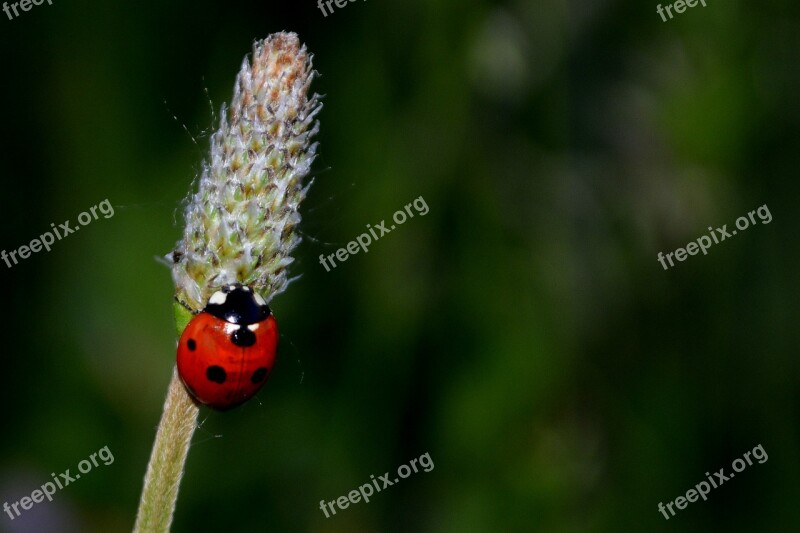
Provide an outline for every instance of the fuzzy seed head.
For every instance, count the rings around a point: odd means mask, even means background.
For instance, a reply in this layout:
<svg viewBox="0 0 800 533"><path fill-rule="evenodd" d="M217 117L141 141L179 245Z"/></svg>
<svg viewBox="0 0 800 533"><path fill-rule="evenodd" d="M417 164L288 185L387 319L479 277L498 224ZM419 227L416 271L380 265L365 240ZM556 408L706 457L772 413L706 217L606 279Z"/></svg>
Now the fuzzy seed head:
<svg viewBox="0 0 800 533"><path fill-rule="evenodd" d="M322 107L316 94L309 97L308 90L314 76L311 58L295 33L277 33L255 43L251 60L245 59L238 74L230 107L222 109L220 129L212 135L210 159L204 164L197 192L191 197L185 210L185 232L174 251L166 256L171 262L177 297L194 310L199 310L216 290L225 285L238 282L250 286L268 301L287 287L288 281L286 269L294 261L290 255L301 239L294 231L300 220L299 207L310 185L303 184L316 155L317 144L310 141L320 127L315 118Z"/></svg>

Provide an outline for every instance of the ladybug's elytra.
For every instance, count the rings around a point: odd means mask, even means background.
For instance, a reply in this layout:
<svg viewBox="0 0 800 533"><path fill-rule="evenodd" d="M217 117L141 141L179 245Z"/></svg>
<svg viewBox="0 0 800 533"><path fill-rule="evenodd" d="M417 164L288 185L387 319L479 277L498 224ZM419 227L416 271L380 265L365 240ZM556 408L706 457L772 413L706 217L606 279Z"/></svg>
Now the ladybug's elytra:
<svg viewBox="0 0 800 533"><path fill-rule="evenodd" d="M199 402L219 410L227 410L242 404L259 391L272 369L276 354L278 336L277 323L269 307L261 296L248 287L236 284L227 286L212 295L203 311L192 318L182 333L177 350L177 366L180 377L188 390Z"/></svg>

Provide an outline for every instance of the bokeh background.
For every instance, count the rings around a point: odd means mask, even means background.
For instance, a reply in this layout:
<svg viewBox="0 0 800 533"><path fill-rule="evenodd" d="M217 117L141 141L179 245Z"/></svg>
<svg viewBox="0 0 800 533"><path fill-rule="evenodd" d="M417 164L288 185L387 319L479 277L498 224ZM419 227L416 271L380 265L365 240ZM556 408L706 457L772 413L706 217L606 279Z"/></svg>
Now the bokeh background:
<svg viewBox="0 0 800 533"><path fill-rule="evenodd" d="M258 397L232 413L201 412L178 502L173 531L465 532L796 531L800 478L797 245L800 147L800 6L787 0L709 2L663 23L651 3L605 0L351 2L325 18L312 0L264 2L54 0L11 20L0 14L2 136L0 249L13 250L107 198L116 211L10 269L3 263L0 498L12 503L106 445L115 457L14 521L0 513L0 531L114 532L131 530L145 469L174 359L170 271L154 259L170 251L181 232L181 201L197 176L220 105L230 98L235 73L254 40L280 30L296 31L315 55L316 91L324 95L318 158L292 274L303 275L272 303L283 333L275 372ZM665 272L655 258L767 203L774 221L753 227ZM317 262L420 195L430 208L329 273ZM656 510L760 443L769 456L668 521ZM331 500L427 452L436 466L326 519L318 501Z"/></svg>

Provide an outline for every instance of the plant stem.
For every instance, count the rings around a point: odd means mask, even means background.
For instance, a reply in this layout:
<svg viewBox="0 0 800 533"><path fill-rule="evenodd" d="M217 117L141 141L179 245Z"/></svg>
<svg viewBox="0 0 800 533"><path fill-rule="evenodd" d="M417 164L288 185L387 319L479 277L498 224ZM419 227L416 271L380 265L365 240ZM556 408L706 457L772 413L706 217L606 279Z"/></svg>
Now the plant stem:
<svg viewBox="0 0 800 533"><path fill-rule="evenodd" d="M168 532L171 524L178 492L191 439L196 426L198 407L185 389L175 369L174 370L147 470L135 526L133 533Z"/></svg>

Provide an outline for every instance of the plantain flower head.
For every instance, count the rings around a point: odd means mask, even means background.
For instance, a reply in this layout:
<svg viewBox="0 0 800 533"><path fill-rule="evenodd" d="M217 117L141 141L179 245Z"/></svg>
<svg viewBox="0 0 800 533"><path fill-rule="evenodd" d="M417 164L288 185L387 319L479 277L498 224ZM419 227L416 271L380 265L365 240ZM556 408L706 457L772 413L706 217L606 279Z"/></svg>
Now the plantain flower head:
<svg viewBox="0 0 800 533"><path fill-rule="evenodd" d="M185 229L183 237L166 259L171 262L177 297L193 310L199 310L217 289L233 282L250 286L268 300L285 289L289 281L286 270L293 260L291 254L301 239L294 231L300 220L299 207L310 185L303 183L316 156L317 144L311 142L319 127L316 116L322 107L317 94L309 95L309 87L313 79L312 58L295 33L277 33L255 43L250 61L245 57L237 77L230 107L222 109L219 129L212 135L210 158L204 163L198 189L190 198L185 209Z"/></svg>

